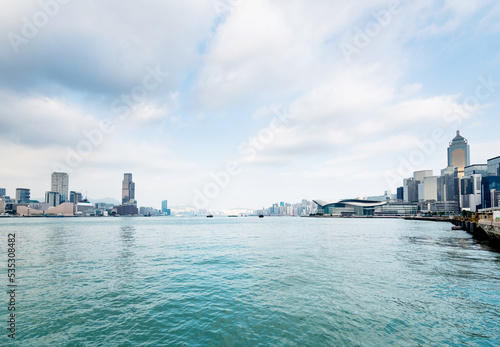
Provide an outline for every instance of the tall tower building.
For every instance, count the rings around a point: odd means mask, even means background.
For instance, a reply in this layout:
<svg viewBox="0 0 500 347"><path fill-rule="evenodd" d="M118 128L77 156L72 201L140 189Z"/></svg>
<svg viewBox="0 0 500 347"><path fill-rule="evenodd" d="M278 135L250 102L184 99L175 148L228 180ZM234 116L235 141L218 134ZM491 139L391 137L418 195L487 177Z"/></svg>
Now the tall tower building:
<svg viewBox="0 0 500 347"><path fill-rule="evenodd" d="M69 181L69 177L67 173L58 172L54 172L52 173L51 182L51 192L59 193L61 198L61 202L69 201L68 200L69 196L68 193Z"/></svg>
<svg viewBox="0 0 500 347"><path fill-rule="evenodd" d="M122 184L122 203L123 205L132 204L136 205L135 200L135 184L132 180L132 174L130 173L126 173L125 172L124 177Z"/></svg>
<svg viewBox="0 0 500 347"><path fill-rule="evenodd" d="M450 143L448 150L448 167L457 167L458 171L458 178L462 178L464 175L464 171L465 167L470 165L470 147L466 139L460 135L460 131L457 131L457 135Z"/></svg>

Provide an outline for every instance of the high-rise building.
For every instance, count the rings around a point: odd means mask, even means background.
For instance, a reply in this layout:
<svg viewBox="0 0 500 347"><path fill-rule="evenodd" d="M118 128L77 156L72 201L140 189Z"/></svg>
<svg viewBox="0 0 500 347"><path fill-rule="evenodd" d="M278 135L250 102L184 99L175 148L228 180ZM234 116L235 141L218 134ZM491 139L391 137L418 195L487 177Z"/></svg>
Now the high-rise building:
<svg viewBox="0 0 500 347"><path fill-rule="evenodd" d="M125 172L124 177L122 184L122 204L125 205L136 205L135 198L135 184L132 180L132 174L130 173L126 173Z"/></svg>
<svg viewBox="0 0 500 347"><path fill-rule="evenodd" d="M30 201L30 189L24 188L16 188L16 202L19 203L29 203Z"/></svg>
<svg viewBox="0 0 500 347"><path fill-rule="evenodd" d="M458 169L455 167L447 167L441 171L441 176L439 177L438 188L438 201L443 202L459 202L459 197L460 193L459 188Z"/></svg>
<svg viewBox="0 0 500 347"><path fill-rule="evenodd" d="M51 192L55 192L60 194L61 198L61 203L67 201L69 197L68 194L69 181L69 177L67 173L59 172L53 172L51 178Z"/></svg>
<svg viewBox="0 0 500 347"><path fill-rule="evenodd" d="M0 197L4 197L6 194L6 189L4 188L0 188Z"/></svg>
<svg viewBox="0 0 500 347"><path fill-rule="evenodd" d="M163 200L162 203L162 207L161 211L163 214L170 215L171 210L169 209L168 208L168 202L167 200Z"/></svg>
<svg viewBox="0 0 500 347"><path fill-rule="evenodd" d="M49 206L58 206L62 203L61 198L62 200L61 194L57 192L46 192L45 197L45 202L49 204Z"/></svg>
<svg viewBox="0 0 500 347"><path fill-rule="evenodd" d="M470 165L470 147L466 139L460 135L460 131L457 131L457 135L450 143L448 150L448 166L453 166L457 167L458 171L458 178L462 178L464 175L464 171L465 167Z"/></svg>

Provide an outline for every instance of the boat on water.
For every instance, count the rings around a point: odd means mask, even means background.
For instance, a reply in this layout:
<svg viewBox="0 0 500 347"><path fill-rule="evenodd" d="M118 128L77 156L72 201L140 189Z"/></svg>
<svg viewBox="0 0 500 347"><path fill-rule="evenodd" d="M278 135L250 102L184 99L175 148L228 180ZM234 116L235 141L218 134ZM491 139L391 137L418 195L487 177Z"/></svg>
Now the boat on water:
<svg viewBox="0 0 500 347"><path fill-rule="evenodd" d="M214 215L210 214L205 217L209 218L213 218L213 216Z"/></svg>
<svg viewBox="0 0 500 347"><path fill-rule="evenodd" d="M264 215L263 214L259 214L259 218L264 218Z"/></svg>
<svg viewBox="0 0 500 347"><path fill-rule="evenodd" d="M228 215L228 217L239 217L236 215Z"/></svg>

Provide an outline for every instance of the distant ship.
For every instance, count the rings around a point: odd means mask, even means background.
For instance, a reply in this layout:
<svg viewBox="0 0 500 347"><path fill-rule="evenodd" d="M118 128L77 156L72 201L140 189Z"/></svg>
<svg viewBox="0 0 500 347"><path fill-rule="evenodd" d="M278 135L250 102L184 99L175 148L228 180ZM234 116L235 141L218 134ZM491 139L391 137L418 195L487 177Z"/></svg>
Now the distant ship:
<svg viewBox="0 0 500 347"><path fill-rule="evenodd" d="M263 214L259 214L259 218L264 218L264 215Z"/></svg>
<svg viewBox="0 0 500 347"><path fill-rule="evenodd" d="M207 215L207 218L213 218L213 216L214 215L211 214Z"/></svg>

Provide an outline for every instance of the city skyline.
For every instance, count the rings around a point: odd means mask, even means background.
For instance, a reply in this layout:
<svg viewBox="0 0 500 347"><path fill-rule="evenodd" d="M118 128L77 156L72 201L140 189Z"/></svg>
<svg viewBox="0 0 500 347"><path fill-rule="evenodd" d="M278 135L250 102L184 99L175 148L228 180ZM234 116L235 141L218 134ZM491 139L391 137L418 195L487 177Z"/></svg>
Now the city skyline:
<svg viewBox="0 0 500 347"><path fill-rule="evenodd" d="M313 5L305 1L278 4L260 1L231 1L220 7L218 1L123 3L128 11L117 11L109 5L76 3L60 4L52 13L35 1L2 4L0 32L4 39L0 43L0 99L4 106L0 112L0 185L11 197L19 187L30 188L33 198L44 198L52 172L67 172L71 178L68 189L99 198L112 197L121 202L121 174L131 172L137 185L136 198L140 205L159 207L167 198L170 205L192 205L199 191L208 202L207 209L240 207L257 209L281 201L299 202L303 199L338 198L372 195L395 189L416 170L433 170L436 174L446 166L448 145L458 128L471 144L470 164L481 164L498 155L498 138L500 86L499 51L490 43L498 41L500 5L491 0L479 3L451 2L359 1L347 4L338 1ZM133 15L144 11L152 15L146 18ZM36 21L44 16L49 19L43 26ZM88 30L90 21L96 29Z"/></svg>

